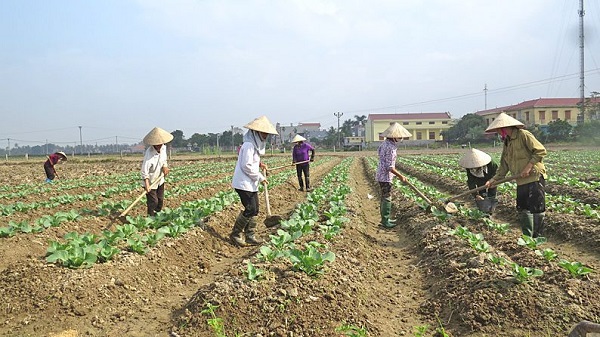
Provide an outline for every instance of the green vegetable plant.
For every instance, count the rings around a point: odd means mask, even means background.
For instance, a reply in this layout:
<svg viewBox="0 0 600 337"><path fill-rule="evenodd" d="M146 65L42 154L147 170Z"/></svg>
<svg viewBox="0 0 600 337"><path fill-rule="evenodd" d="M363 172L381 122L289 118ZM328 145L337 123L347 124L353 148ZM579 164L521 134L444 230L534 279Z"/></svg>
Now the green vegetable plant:
<svg viewBox="0 0 600 337"><path fill-rule="evenodd" d="M262 276L264 272L263 270L257 268L249 261L248 260L246 272L248 280L253 281L258 281Z"/></svg>
<svg viewBox="0 0 600 337"><path fill-rule="evenodd" d="M593 269L584 266L581 262L573 261L573 262L562 259L558 264L563 268L564 268L569 271L570 275L576 277L580 277L588 274L594 272Z"/></svg>
<svg viewBox="0 0 600 337"><path fill-rule="evenodd" d="M315 246L308 243L305 250L293 249L290 251L289 258L295 269L304 271L308 276L316 276L322 274L325 261L333 262L335 259L335 254L332 252L328 252L323 254L319 252Z"/></svg>
<svg viewBox="0 0 600 337"><path fill-rule="evenodd" d="M533 268L525 267L521 266L516 263L511 263L510 268L511 266L511 271L512 275L518 283L527 283L531 281L533 277L538 277L543 275L543 271Z"/></svg>
<svg viewBox="0 0 600 337"><path fill-rule="evenodd" d="M217 337L226 337L224 325L222 318L217 317L215 311L219 306L216 306L209 302L206 302L206 309L202 310L200 314L206 314L211 317L207 319L207 323L211 328Z"/></svg>
<svg viewBox="0 0 600 337"><path fill-rule="evenodd" d="M535 250L535 254L539 256L541 256L547 261L551 261L555 260L558 256L552 249L548 248L547 248L542 251L538 250Z"/></svg>
<svg viewBox="0 0 600 337"><path fill-rule="evenodd" d="M367 331L366 329L362 327L358 327L354 325L343 323L343 324L335 329L335 331L340 333L344 336L355 337L366 337L367 335Z"/></svg>
<svg viewBox="0 0 600 337"><path fill-rule="evenodd" d="M533 238L526 235L523 235L518 239L517 244L521 246L525 246L531 249L535 249L542 244L546 243L547 241L546 237L541 237Z"/></svg>

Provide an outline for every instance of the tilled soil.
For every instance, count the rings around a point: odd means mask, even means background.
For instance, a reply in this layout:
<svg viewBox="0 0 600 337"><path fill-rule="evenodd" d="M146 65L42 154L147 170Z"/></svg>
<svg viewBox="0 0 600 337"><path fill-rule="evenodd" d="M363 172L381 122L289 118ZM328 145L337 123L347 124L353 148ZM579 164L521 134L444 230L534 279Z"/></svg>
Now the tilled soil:
<svg viewBox="0 0 600 337"><path fill-rule="evenodd" d="M255 257L260 247L233 247L227 238L241 205L237 203L205 219L204 224L178 238L164 239L146 255L124 252L112 261L95 265L89 269L70 269L46 263L44 257L49 240L57 240L70 231L98 233L116 220L91 216L34 234L19 234L14 237L0 239L0 297L2 301L0 336L218 336L208 323L212 317L223 321L225 336L340 336L338 328L344 325L364 328L370 336L413 336L424 330L423 336L563 336L580 320L598 321L600 314L600 285L596 273L574 279L554 262L547 262L533 251L516 244L520 232L514 213L514 201L503 195L495 219L512 224L510 233L499 234L477 221L455 216L446 221L438 220L395 189L393 193L394 211L399 225L392 229L379 228L379 187L373 183L373 167L358 156L352 161L348 183L352 190L346 199L349 220L340 235L327 242L328 250L335 252L335 261L327 264L323 275L315 278L296 271L284 259L262 264ZM563 258L598 269L597 223L576 215L548 214L548 248L552 248ZM525 266L544 270L544 275L526 283L516 283L505 267L490 262L487 254L474 251L466 241L449 232L460 225L483 234L493 253ZM273 213L287 216L307 195L296 189L297 182L293 178L269 191ZM71 179L89 174L107 175L116 172L127 173L136 171L138 164L117 162L84 163L62 168ZM420 176L409 168L399 167L404 171L445 191L456 193L464 191L464 186L436 177ZM313 184L317 185L343 158L335 157L310 167ZM167 206L173 208L185 201L211 197L226 184L167 200ZM32 180L40 165L0 166L0 171L10 170L14 176ZM261 281L249 281L245 274L248 261L266 272ZM278 229L263 227L265 212L261 194L260 236L266 239ZM67 209L97 206L100 201L63 206ZM45 200L52 194L41 193L36 196L26 196L27 200ZM37 211L18 216L30 220L40 216ZM132 199L138 192L133 191L114 198ZM303 238L298 245L318 237L316 232ZM207 310L207 303L216 306L212 315ZM141 204L132 214L144 214ZM172 167L192 162L172 162Z"/></svg>

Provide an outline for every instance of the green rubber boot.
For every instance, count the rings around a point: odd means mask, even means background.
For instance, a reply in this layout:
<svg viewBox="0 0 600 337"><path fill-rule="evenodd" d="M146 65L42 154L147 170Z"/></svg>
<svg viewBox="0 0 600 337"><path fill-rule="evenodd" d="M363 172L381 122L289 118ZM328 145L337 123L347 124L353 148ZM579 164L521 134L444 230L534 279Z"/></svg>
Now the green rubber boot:
<svg viewBox="0 0 600 337"><path fill-rule="evenodd" d="M529 211L524 210L526 211L520 211L519 214L520 222L523 235L526 235L530 237L533 237L534 233L534 215Z"/></svg>
<svg viewBox="0 0 600 337"><path fill-rule="evenodd" d="M390 200L382 199L380 203L381 223L380 225L385 228L392 228L396 226L396 225L395 221L391 221L390 218L391 208L392 204Z"/></svg>
<svg viewBox="0 0 600 337"><path fill-rule="evenodd" d="M534 226L533 235L534 238L541 237L543 237L544 223L544 221L545 213L534 213L533 216L533 222Z"/></svg>

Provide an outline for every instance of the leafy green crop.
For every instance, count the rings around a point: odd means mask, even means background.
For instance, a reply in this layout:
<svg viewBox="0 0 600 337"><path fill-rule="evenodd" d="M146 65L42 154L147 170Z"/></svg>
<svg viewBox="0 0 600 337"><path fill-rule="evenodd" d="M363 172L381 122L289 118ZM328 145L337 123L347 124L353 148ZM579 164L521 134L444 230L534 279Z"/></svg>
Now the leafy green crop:
<svg viewBox="0 0 600 337"><path fill-rule="evenodd" d="M563 259L559 262L559 266L560 266L568 270L571 275L575 277L578 277L586 275L592 272L594 272L593 269L586 267L580 262L573 261L573 262L568 261Z"/></svg>

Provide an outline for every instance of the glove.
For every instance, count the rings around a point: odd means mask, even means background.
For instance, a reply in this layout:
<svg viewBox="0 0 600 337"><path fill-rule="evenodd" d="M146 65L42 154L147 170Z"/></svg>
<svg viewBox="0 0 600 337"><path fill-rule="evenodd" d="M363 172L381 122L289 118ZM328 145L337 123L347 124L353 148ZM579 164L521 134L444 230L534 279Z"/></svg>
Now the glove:
<svg viewBox="0 0 600 337"><path fill-rule="evenodd" d="M310 158L310 162L314 162L314 156L311 156Z"/></svg>

